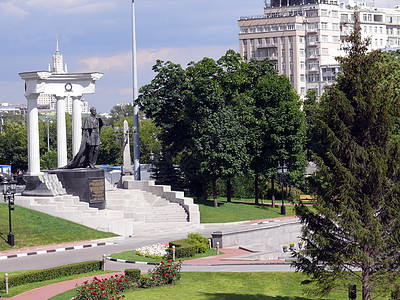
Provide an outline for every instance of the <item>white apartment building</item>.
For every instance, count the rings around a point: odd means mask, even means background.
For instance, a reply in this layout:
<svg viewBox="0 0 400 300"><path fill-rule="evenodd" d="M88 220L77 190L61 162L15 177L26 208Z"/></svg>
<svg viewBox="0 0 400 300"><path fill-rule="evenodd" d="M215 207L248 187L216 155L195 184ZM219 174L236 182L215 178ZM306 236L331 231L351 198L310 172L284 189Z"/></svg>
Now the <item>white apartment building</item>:
<svg viewBox="0 0 400 300"><path fill-rule="evenodd" d="M260 16L253 16L241 17L238 22L240 30L239 37L239 47L241 55L245 60L254 59L262 60L268 58L273 62L279 73L287 76L298 93L303 97L309 89L316 89L319 97L323 94L325 85L332 83L340 69L335 57L344 55L342 48L342 40L353 30L355 7L357 5L363 38L371 38L370 49L383 49L400 47L400 5L392 9L377 8L363 3L355 4L351 1L344 3L333 0L265 0L264 14Z"/></svg>
<svg viewBox="0 0 400 300"><path fill-rule="evenodd" d="M53 67L51 68L49 63L48 72L51 72L55 74L64 74L68 72L66 63L64 67L63 57L59 50L58 37L57 35L56 52L52 57L52 61ZM38 107L39 111L44 112L56 112L56 103L57 101L55 95L47 94L41 94L38 99ZM73 101L70 97L65 100L65 111L72 115L72 107ZM87 101L81 100L82 108L82 113L89 113L88 105Z"/></svg>

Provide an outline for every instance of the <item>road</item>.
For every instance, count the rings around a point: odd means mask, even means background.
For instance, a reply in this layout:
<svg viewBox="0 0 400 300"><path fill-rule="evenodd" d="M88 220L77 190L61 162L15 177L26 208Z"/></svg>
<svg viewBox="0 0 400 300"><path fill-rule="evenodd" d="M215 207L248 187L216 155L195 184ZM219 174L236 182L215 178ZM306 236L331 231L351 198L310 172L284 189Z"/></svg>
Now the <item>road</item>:
<svg viewBox="0 0 400 300"><path fill-rule="evenodd" d="M181 239L187 237L187 233L170 234L163 236L125 238L117 238L113 239L114 245L108 245L95 247L42 254L0 260L0 271L5 272L10 271L40 269L49 268L67 264L91 260L101 260L104 254L108 255L114 253L125 251L132 250L138 247L158 243L164 243L173 240ZM289 265L220 265L216 266L204 265L191 265L183 266L182 271L227 272L279 272L294 271ZM152 266L143 264L135 264L106 261L106 269L109 270L121 271L128 268L138 268L145 272Z"/></svg>

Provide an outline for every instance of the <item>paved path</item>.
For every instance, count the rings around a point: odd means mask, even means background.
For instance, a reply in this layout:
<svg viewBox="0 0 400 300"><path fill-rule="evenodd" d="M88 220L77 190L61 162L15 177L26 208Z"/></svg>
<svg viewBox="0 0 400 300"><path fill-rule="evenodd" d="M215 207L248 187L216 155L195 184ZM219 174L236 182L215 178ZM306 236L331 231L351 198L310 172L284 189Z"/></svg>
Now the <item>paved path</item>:
<svg viewBox="0 0 400 300"><path fill-rule="evenodd" d="M8 299L25 300L46 300L52 297L68 290L72 289L76 287L76 285L80 285L86 281L91 281L94 276L89 277L85 277L67 281L52 284L37 288L18 295ZM124 275L120 272L118 273L114 273L98 275L97 278L101 279L116 275Z"/></svg>

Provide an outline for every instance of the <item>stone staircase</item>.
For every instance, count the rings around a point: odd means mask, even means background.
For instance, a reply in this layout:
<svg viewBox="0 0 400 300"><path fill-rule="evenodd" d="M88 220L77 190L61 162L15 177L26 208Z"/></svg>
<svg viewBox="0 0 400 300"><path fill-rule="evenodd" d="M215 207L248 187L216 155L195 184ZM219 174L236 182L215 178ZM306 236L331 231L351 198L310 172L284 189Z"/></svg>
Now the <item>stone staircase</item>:
<svg viewBox="0 0 400 300"><path fill-rule="evenodd" d="M193 205L193 200L190 198L180 199L186 203L186 206L179 204L179 196L183 196L178 192L172 192L167 188L168 192L172 193L176 193L175 202L168 200L164 197L139 188L123 189L115 189L108 187L106 190L106 208L102 210L95 208L91 208L87 202L80 202L78 196L66 195L61 195L50 197L24 196L16 195L14 204L55 216L99 230L114 233L125 236L143 236L153 234L159 234L173 232L188 232L195 231L196 226L199 222L199 214L197 205ZM188 213L188 204L193 213ZM173 199L172 194L168 196ZM192 214L192 221L189 219ZM155 183L150 183L151 187Z"/></svg>

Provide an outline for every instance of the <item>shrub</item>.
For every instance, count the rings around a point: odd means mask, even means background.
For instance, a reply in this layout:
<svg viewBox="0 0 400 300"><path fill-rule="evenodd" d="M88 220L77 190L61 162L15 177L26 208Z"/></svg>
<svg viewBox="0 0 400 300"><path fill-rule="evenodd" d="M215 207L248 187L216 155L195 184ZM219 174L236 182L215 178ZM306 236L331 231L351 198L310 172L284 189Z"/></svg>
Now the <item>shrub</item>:
<svg viewBox="0 0 400 300"><path fill-rule="evenodd" d="M125 272L125 276L129 277L133 280L139 280L140 278L141 273L140 269L125 269L124 274Z"/></svg>
<svg viewBox="0 0 400 300"><path fill-rule="evenodd" d="M125 276L114 275L109 278L99 279L96 277L91 281L87 281L77 288L77 294L72 300L101 299L120 299L126 297L121 293L128 289L139 288L148 288L158 286L175 284L173 283L180 279L181 261L175 262L168 260L166 263L162 262L155 267L153 271L149 270L149 277L140 277L140 270L136 269L125 269ZM127 274L134 274L130 276Z"/></svg>
<svg viewBox="0 0 400 300"><path fill-rule="evenodd" d="M102 261L90 261L86 262L83 262L61 266L42 270L36 270L22 274L10 275L8 283L9 287L21 285L29 283L45 281L48 280L72 275L86 273L94 271L102 270ZM0 284L0 289L3 290L5 289L5 281L1 279Z"/></svg>
<svg viewBox="0 0 400 300"><path fill-rule="evenodd" d="M167 256L168 258L172 258L172 246L175 246L175 258L179 258L190 257L194 256L197 252L196 253L196 248L195 246L188 243L186 239L182 239L184 240L178 240L169 242L169 247L171 247L167 249L168 254Z"/></svg>
<svg viewBox="0 0 400 300"><path fill-rule="evenodd" d="M180 279L180 272L182 264L181 261L177 262L174 262L168 259L167 263L163 262L163 261L159 264L151 271L149 269L149 277L148 281L150 282L151 286L160 286L164 285L173 284L178 280Z"/></svg>
<svg viewBox="0 0 400 300"><path fill-rule="evenodd" d="M114 295L118 299L126 297L121 293L127 289L136 287L134 282L128 277L124 276L120 276L117 274L109 278L99 279L96 277L91 281L85 281L81 286L77 288L77 295L72 299L75 300L98 299L114 299Z"/></svg>
<svg viewBox="0 0 400 300"><path fill-rule="evenodd" d="M188 243L195 246L196 248L196 252L199 253L205 253L209 248L208 239L200 234L201 233L190 233L188 234L187 243Z"/></svg>

